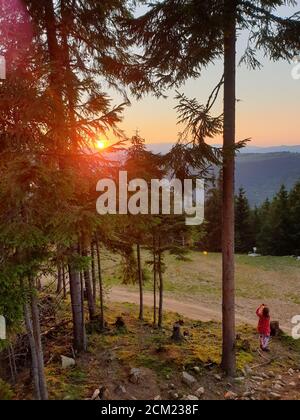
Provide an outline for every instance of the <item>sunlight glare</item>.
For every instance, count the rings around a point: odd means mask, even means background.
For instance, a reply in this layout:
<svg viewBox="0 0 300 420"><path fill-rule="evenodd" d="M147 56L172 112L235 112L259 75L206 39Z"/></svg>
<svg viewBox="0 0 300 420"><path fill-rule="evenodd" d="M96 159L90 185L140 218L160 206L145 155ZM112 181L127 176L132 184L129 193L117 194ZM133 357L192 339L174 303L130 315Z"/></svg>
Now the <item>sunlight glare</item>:
<svg viewBox="0 0 300 420"><path fill-rule="evenodd" d="M96 146L98 150L104 150L107 146L106 141L104 140L99 140L98 142L97 140Z"/></svg>

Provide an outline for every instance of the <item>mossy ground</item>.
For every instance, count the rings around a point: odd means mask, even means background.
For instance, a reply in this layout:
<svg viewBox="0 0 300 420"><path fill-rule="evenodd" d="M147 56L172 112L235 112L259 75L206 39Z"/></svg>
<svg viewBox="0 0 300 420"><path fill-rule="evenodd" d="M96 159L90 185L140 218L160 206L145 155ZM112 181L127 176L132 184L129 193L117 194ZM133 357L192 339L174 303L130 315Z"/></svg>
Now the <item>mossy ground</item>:
<svg viewBox="0 0 300 420"><path fill-rule="evenodd" d="M14 393L11 386L2 380L0 378L0 400L9 400L13 399L15 394Z"/></svg>
<svg viewBox="0 0 300 420"><path fill-rule="evenodd" d="M88 352L78 358L76 366L67 370L62 370L60 363L60 355L70 356L72 331L68 329L46 342L46 371L51 399L88 399L100 385L108 386L112 399L152 399L159 394L164 399L168 398L168 384L172 383L181 395L187 395L192 392L181 382L182 370L190 371L196 378L199 386L203 386L206 390L205 399L222 399L228 389L240 392L247 388L247 377L242 385L226 380L217 382L214 375L221 373L220 365L221 357L221 324L213 322L205 323L184 319L182 330L188 334L185 340L178 344L170 339L174 322L183 319L179 314L165 313L164 330L154 329L151 322L152 314L147 308L145 315L145 322L138 321L138 308L131 304L113 304L105 311L109 329L103 334L94 333L88 336L89 347ZM300 366L300 343L284 336L273 341L268 366L258 351L258 338L254 328L247 326L241 326L238 331L237 352L238 376L242 375L246 367L253 367L260 372L271 370L277 374L287 372L289 368L295 369ZM130 369L134 367L142 368L146 379L142 385L133 385L128 381ZM21 386L17 397L28 399L32 398L30 388ZM114 326L117 316L122 316L127 327L120 330ZM127 390L127 395L118 395L115 391L118 385L124 385ZM66 316L65 308L60 315ZM198 372L193 371L195 366L199 368Z"/></svg>

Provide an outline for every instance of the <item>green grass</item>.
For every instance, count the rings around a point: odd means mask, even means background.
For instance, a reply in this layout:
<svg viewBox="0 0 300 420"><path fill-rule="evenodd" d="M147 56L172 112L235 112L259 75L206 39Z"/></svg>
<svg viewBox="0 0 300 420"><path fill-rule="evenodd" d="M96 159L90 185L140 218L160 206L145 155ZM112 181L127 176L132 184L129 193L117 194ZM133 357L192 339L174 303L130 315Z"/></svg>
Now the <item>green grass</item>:
<svg viewBox="0 0 300 420"><path fill-rule="evenodd" d="M77 367L71 368L65 371L55 366L51 366L46 368L47 381L50 391L51 399L61 399L78 400L82 399L85 394L85 389L87 385L87 372L84 372L81 368Z"/></svg>
<svg viewBox="0 0 300 420"><path fill-rule="evenodd" d="M286 333L292 330L291 321L292 317L299 313L300 298L299 294L300 276L300 261L291 257L259 257L255 258L244 255L236 255L236 292L237 314L256 323L255 309L259 304L265 303L270 306L273 319L279 320ZM164 274L164 288L166 296L176 300L182 300L200 303L205 307L211 308L220 311L220 307L222 292L222 258L221 254L210 253L206 255L201 252L190 251L187 261L179 261L172 255L166 253L165 258L166 270ZM104 280L108 288L122 286L138 294L138 285L122 285L121 276L114 274L121 272L120 264L122 260L113 254L113 263L111 254L107 252L103 259L104 263ZM144 289L149 292L153 291L152 273L150 272ZM144 250L142 257L144 267L149 259L149 254Z"/></svg>
<svg viewBox="0 0 300 420"><path fill-rule="evenodd" d="M289 349L298 353L299 355L300 353L300 340L295 340L291 337L287 335L284 334L281 338L281 340L282 344L289 348Z"/></svg>
<svg viewBox="0 0 300 420"><path fill-rule="evenodd" d="M8 400L12 400L14 396L14 393L10 385L5 382L0 378L0 401Z"/></svg>
<svg viewBox="0 0 300 420"><path fill-rule="evenodd" d="M289 271L293 271L295 268L298 269L300 268L300 263L297 259L290 257L274 257L264 256L255 258L244 255L238 255L237 260L238 264L245 264L245 265L261 269L267 271L280 271L284 272Z"/></svg>
<svg viewBox="0 0 300 420"><path fill-rule="evenodd" d="M251 299L276 299L278 296L278 291L284 287L284 296L287 301L298 304L300 300L298 297L298 286L300 282L300 262L293 258L289 257L261 257L255 258L244 255L236 255L236 277L237 297ZM199 252L190 252L188 261L178 261L173 255L167 255L165 260L167 268L164 275L165 287L165 291L174 294L189 296L220 296L221 290L221 279L222 275L221 270L222 263L220 254L209 254L206 256ZM104 278L109 286L121 285L121 277L108 275ZM145 290L152 290L152 281L146 283ZM145 252L143 258L145 262L148 257ZM135 285L131 285L130 288L134 289Z"/></svg>

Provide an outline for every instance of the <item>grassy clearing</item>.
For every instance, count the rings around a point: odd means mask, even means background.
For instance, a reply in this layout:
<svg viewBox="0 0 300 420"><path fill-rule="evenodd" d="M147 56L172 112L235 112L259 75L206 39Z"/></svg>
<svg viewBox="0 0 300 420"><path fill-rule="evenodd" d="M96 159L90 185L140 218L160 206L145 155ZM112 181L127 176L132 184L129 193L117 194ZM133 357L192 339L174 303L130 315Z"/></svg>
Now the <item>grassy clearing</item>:
<svg viewBox="0 0 300 420"><path fill-rule="evenodd" d="M254 258L243 255L236 255L236 285L237 307L240 314L255 321L255 312L256 306L263 302L270 305L274 317L282 322L283 326L288 330L291 326L290 321L293 316L299 313L300 298L299 294L300 276L300 262L291 257L262 257ZM222 288L221 280L222 276L221 268L222 263L220 254L211 254L205 255L199 252L190 252L187 261L180 261L170 254L166 256L165 291L168 296L193 300L216 308L220 307ZM105 281L108 287L121 286L121 271L117 268L121 262L117 256L105 253L104 266ZM149 292L152 288L151 281L144 285ZM144 262L148 260L148 255L144 252L143 257ZM132 285L130 289L137 290L136 286Z"/></svg>
<svg viewBox="0 0 300 420"><path fill-rule="evenodd" d="M298 287L300 283L300 262L290 257L265 257L253 258L242 255L237 255L236 260L237 292L237 297L256 299L276 298L278 295L278 291L284 287L284 295L287 301L294 303L298 303L297 297ZM219 295L221 291L221 254L210 254L206 256L199 252L190 252L188 261L180 261L171 255L167 255L166 259L167 269L165 276L165 290L172 293L190 295ZM110 286L121 284L121 272L116 276L116 265L121 264L117 256L106 253L105 258L104 270L107 283ZM147 261L147 254L144 252L144 261ZM147 284L146 287L151 291L151 284Z"/></svg>

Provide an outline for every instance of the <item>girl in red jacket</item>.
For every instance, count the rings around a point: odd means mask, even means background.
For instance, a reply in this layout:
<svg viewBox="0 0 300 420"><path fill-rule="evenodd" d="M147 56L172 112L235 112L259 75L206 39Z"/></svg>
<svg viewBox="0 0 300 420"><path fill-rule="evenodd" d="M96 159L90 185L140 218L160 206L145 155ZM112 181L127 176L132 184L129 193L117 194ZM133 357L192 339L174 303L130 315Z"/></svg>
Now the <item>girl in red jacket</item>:
<svg viewBox="0 0 300 420"><path fill-rule="evenodd" d="M271 332L271 328L270 311L268 307L263 304L257 309L256 313L259 318L258 329L258 331L260 335L260 347L262 351L266 352L270 352L269 347Z"/></svg>

